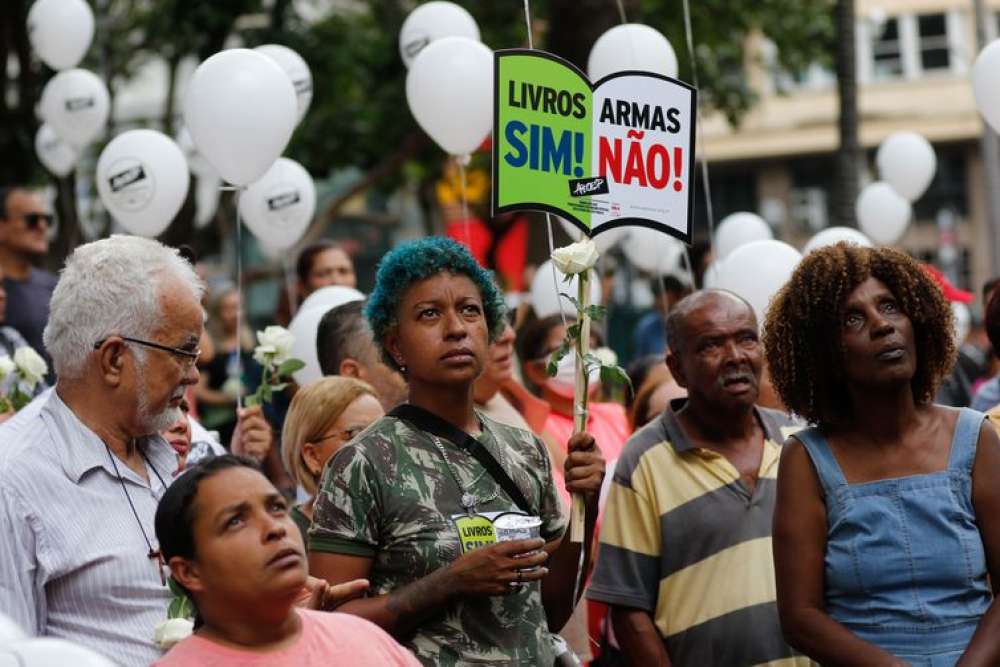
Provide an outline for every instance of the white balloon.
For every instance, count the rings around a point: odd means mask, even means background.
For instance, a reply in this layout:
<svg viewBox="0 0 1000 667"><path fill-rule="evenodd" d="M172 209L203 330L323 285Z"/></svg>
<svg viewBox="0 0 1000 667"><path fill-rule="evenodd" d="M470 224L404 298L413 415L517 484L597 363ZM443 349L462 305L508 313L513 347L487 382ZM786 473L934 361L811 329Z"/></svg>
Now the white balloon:
<svg viewBox="0 0 1000 667"><path fill-rule="evenodd" d="M302 120L309 108L313 94L313 82L311 72L307 63L297 52L285 46L276 44L258 46L254 50L271 58L285 71L292 83L296 94L298 121Z"/></svg>
<svg viewBox="0 0 1000 667"><path fill-rule="evenodd" d="M295 91L290 79L273 59L249 49L231 49L214 54L197 68L188 87L184 108L184 119L196 147L226 182L236 185L247 185L261 178L285 149L297 122L297 105Z"/></svg>
<svg viewBox="0 0 1000 667"><path fill-rule="evenodd" d="M839 226L825 229L816 234L807 242L802 251L803 255L807 255L812 251L825 246L834 245L840 242L845 242L862 247L872 247L873 244L870 239L861 232L856 229Z"/></svg>
<svg viewBox="0 0 1000 667"><path fill-rule="evenodd" d="M156 130L139 129L125 132L117 136L106 146L99 157L95 176L98 192L103 203L114 219L132 234L155 238L168 227L185 201L189 187L190 175L182 152L173 140Z"/></svg>
<svg viewBox="0 0 1000 667"><path fill-rule="evenodd" d="M19 640L0 644L0 665L35 667L65 667L69 665L76 667L114 667L114 662L90 649L61 639L47 637L40 637Z"/></svg>
<svg viewBox="0 0 1000 667"><path fill-rule="evenodd" d="M962 346L969 333L971 325L971 314L967 305L960 302L952 302L950 303L954 318L954 332L956 346Z"/></svg>
<svg viewBox="0 0 1000 667"><path fill-rule="evenodd" d="M910 221L912 211L910 203L887 183L879 181L869 184L861 192L856 203L856 213L860 229L877 245L892 245L902 238Z"/></svg>
<svg viewBox="0 0 1000 667"><path fill-rule="evenodd" d="M717 287L719 276L723 262L720 260L715 260L709 264L702 277L702 284L704 289L713 289Z"/></svg>
<svg viewBox="0 0 1000 667"><path fill-rule="evenodd" d="M406 95L411 112L424 131L449 154L462 156L472 153L490 134L493 117L493 53L480 42L464 37L445 37L435 41L423 49L411 65L406 82Z"/></svg>
<svg viewBox="0 0 1000 667"><path fill-rule="evenodd" d="M408 69L416 57L427 45L438 39L455 36L468 38L477 41L481 40L479 29L472 15L462 7L455 3L439 0L418 5L406 18L401 28L399 36L399 47L401 56Z"/></svg>
<svg viewBox="0 0 1000 667"><path fill-rule="evenodd" d="M637 268L654 275L662 275L679 272L681 258L684 252L683 247L679 241L658 230L640 226L635 226L630 229L628 237L623 244L623 250L626 256Z"/></svg>
<svg viewBox="0 0 1000 667"><path fill-rule="evenodd" d="M207 176L216 179L220 178L216 169L198 152L190 133L186 127L182 127L178 133L175 140L184 155L191 173L199 177Z"/></svg>
<svg viewBox="0 0 1000 667"><path fill-rule="evenodd" d="M576 310L571 302L560 296L560 293L569 295L575 299L578 295L578 279L574 276L570 282L564 282L564 275L556 268L556 285L553 281L553 266L551 260L547 260L538 267L531 282L530 291L530 302L537 317L542 318L562 312L567 315L576 317ZM591 273L590 282L592 304L599 304L601 295L600 282L595 275Z"/></svg>
<svg viewBox="0 0 1000 667"><path fill-rule="evenodd" d="M240 195L240 211L245 223L265 248L275 254L289 249L302 237L313 217L316 207L316 191L313 179L301 165L289 158L279 158L261 179L253 183Z"/></svg>
<svg viewBox="0 0 1000 667"><path fill-rule="evenodd" d="M205 228L216 215L221 196L220 188L222 184L221 179L213 171L212 175L204 175L196 176L196 183L194 196L195 206L195 228L200 229Z"/></svg>
<svg viewBox="0 0 1000 667"><path fill-rule="evenodd" d="M719 267L714 288L732 291L750 303L754 310L759 327L763 325L766 312L772 298L788 280L801 259L801 254L793 247L783 242L775 240L760 240L743 245L733 251Z"/></svg>
<svg viewBox="0 0 1000 667"><path fill-rule="evenodd" d="M10 641L27 638L27 635L23 630L14 620L0 612L0 645Z"/></svg>
<svg viewBox="0 0 1000 667"><path fill-rule="evenodd" d="M593 46L589 56L587 70L591 81L595 82L611 74L622 71L633 70L652 72L676 79L678 72L678 61L672 46L663 34L648 25L632 23L615 26L600 36Z"/></svg>
<svg viewBox="0 0 1000 667"><path fill-rule="evenodd" d="M1000 73L1000 37L989 43L978 55L974 64L972 72L972 84L977 105L984 118L996 132L1000 132Z"/></svg>
<svg viewBox="0 0 1000 667"><path fill-rule="evenodd" d="M715 258L724 259L735 249L750 242L773 239L773 233L767 222L755 213L747 212L738 212L725 217L716 228L714 235L714 246Z"/></svg>
<svg viewBox="0 0 1000 667"><path fill-rule="evenodd" d="M880 176L884 181L889 183L897 192L912 202L922 195L930 184L936 171L936 157L933 147L923 136L913 132L896 132L885 139L879 147L876 156L876 162Z"/></svg>
<svg viewBox="0 0 1000 667"><path fill-rule="evenodd" d="M317 332L321 318L331 309L350 302L364 300L364 294L352 288L341 286L327 286L316 291L304 300L295 316L289 325L289 331L294 336L291 355L305 362L305 367L292 374L297 385L302 386L323 377L319 362L317 348Z"/></svg>
<svg viewBox="0 0 1000 667"><path fill-rule="evenodd" d="M94 17L90 7L84 0L37 0L31 7L27 16L27 27L28 37L32 47L46 65L57 71L77 67L91 44L94 33Z"/></svg>
<svg viewBox="0 0 1000 667"><path fill-rule="evenodd" d="M68 144L60 138L50 125L42 124L35 136L35 146L36 154L40 161L50 172L59 177L64 177L74 170L80 156L78 150Z"/></svg>
<svg viewBox="0 0 1000 667"><path fill-rule="evenodd" d="M103 129L108 118L110 110L110 98L107 88L102 80L90 71L79 69L68 69L60 72L50 79L43 90L40 101L40 110L42 117L64 141L79 149L91 142Z"/></svg>
<svg viewBox="0 0 1000 667"><path fill-rule="evenodd" d="M601 255L628 238L630 227L618 227L607 231L604 231L591 238ZM580 229L570 222L558 216L555 216L564 230L574 242L582 240L585 235Z"/></svg>

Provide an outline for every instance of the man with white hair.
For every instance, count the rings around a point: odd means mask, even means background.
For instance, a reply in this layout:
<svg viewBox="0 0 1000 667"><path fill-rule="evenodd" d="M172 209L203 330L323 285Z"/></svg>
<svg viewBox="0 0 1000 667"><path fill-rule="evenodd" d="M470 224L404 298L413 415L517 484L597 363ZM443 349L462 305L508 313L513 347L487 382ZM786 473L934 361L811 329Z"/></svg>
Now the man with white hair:
<svg viewBox="0 0 1000 667"><path fill-rule="evenodd" d="M68 260L53 294L44 339L58 375L56 387L36 413L0 428L0 607L31 634L63 637L95 649L121 665L147 665L162 655L153 642L154 627L165 618L171 596L154 531L155 509L178 464L173 450L159 434L178 418L184 390L198 381L198 343L203 330L202 283L178 252L153 240L128 236L114 236L79 247ZM236 449L271 441L271 430L256 408L241 413Z"/></svg>

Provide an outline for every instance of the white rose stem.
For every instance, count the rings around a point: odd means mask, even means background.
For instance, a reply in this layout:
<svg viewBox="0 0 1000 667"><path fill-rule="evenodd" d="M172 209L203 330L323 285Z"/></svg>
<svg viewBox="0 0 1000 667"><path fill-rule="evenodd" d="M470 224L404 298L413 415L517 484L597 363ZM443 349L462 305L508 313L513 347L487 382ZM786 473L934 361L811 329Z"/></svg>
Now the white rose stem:
<svg viewBox="0 0 1000 667"><path fill-rule="evenodd" d="M243 318L243 277L242 254L242 237L240 209L240 202L241 194L246 190L246 186L221 185L220 190L234 192L234 202L236 213L235 246L236 284L237 302L236 306L237 324L237 348L236 352L237 368L237 387L236 406L237 420L244 392L243 379L242 344Z"/></svg>
<svg viewBox="0 0 1000 667"><path fill-rule="evenodd" d="M577 351L575 365L574 435L586 432L588 413L588 378L584 356L589 351L591 319L587 311L591 303L591 290L589 286L591 269L587 269L578 274L578 299L583 311L580 323L580 335L577 341ZM585 503L582 494L573 492L571 502L570 529L570 540L574 543L583 543L585 535Z"/></svg>
<svg viewBox="0 0 1000 667"><path fill-rule="evenodd" d="M467 195L467 186L465 166L469 164L471 159L471 155L463 155L454 157L459 170L460 178L460 196L462 208L463 231L466 245L471 253L473 250L471 232L471 221L469 217L469 213Z"/></svg>

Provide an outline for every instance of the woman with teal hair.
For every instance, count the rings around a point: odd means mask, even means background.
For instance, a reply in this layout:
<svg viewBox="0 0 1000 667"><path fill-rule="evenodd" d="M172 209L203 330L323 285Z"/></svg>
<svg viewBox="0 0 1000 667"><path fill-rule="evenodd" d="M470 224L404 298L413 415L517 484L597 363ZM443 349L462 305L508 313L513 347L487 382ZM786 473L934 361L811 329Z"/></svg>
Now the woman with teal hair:
<svg viewBox="0 0 1000 667"><path fill-rule="evenodd" d="M333 584L358 578L370 579L372 597L351 601L338 609L373 620L411 648L423 664L551 665L556 657L551 633L562 628L574 608L581 546L563 538L565 525L546 447L530 433L493 421L473 408L473 384L484 365L491 340L504 329L504 300L490 277L461 245L443 238L429 238L401 245L383 258L365 312L386 362L402 371L409 385L409 401L372 425L335 455L325 469L310 531L310 570ZM565 469L566 488L586 496L586 544L590 543L597 510L597 497L604 475L604 461L589 435L573 437ZM502 523L520 526L506 542Z"/></svg>

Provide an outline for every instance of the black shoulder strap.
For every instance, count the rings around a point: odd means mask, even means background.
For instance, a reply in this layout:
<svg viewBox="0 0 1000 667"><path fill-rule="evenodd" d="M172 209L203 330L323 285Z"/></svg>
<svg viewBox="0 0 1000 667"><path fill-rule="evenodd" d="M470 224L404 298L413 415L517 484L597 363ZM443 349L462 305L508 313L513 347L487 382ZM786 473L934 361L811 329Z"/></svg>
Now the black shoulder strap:
<svg viewBox="0 0 1000 667"><path fill-rule="evenodd" d="M425 409L409 404L402 404L390 411L388 415L405 420L422 430L446 439L470 453L487 471L513 501L521 511L530 514L534 513L524 495L513 480L492 455L480 442L452 424Z"/></svg>

